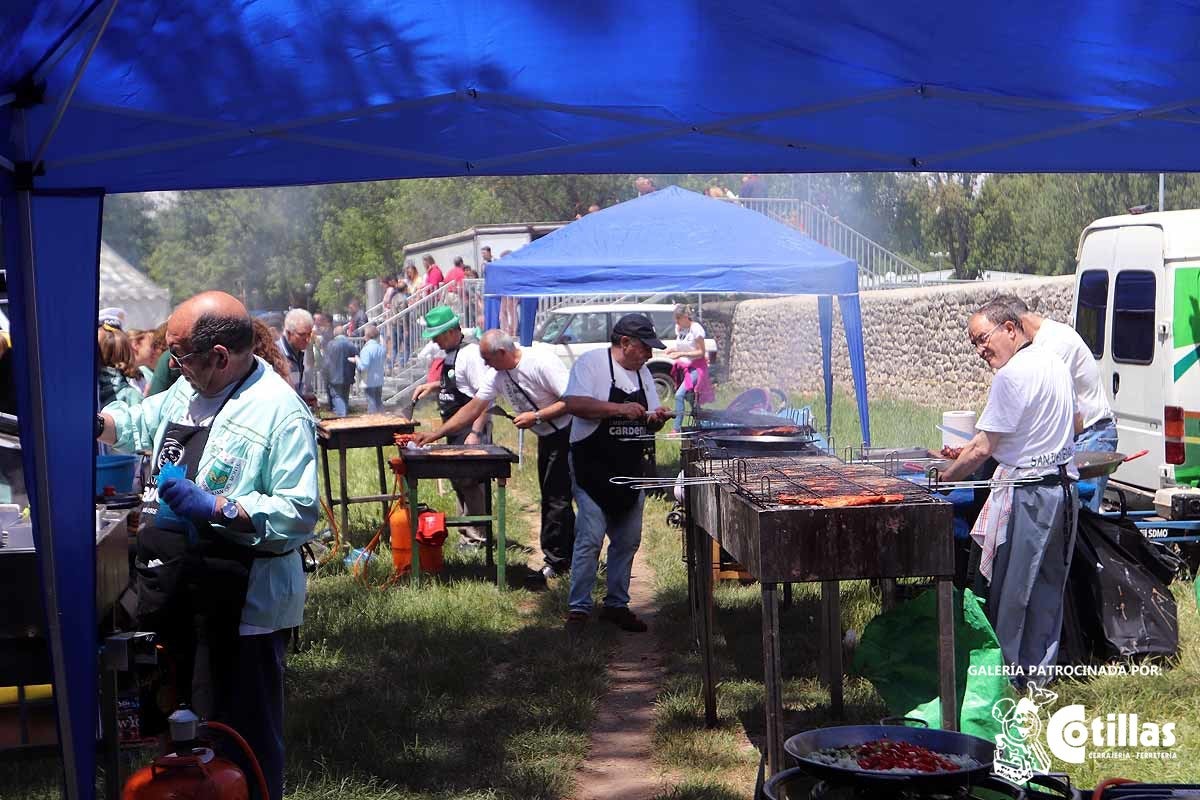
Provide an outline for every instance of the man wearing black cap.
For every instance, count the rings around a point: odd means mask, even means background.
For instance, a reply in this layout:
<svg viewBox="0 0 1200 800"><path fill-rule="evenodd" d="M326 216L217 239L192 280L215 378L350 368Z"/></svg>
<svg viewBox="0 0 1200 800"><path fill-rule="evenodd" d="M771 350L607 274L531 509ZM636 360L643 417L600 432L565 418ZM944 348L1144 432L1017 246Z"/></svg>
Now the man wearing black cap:
<svg viewBox="0 0 1200 800"><path fill-rule="evenodd" d="M637 438L661 428L672 413L659 404L652 377L645 366L654 348L663 348L650 319L642 314L628 314L613 326L610 349L586 352L573 364L565 397L567 412L575 417L570 436L573 492L577 507L576 536L571 568L570 609L566 622L568 632L577 633L589 619L600 550L606 533L609 539L607 563L607 590L600 618L628 631L641 632L648 628L628 607L632 563L641 539L643 492L609 483L611 477L645 475L649 447Z"/></svg>

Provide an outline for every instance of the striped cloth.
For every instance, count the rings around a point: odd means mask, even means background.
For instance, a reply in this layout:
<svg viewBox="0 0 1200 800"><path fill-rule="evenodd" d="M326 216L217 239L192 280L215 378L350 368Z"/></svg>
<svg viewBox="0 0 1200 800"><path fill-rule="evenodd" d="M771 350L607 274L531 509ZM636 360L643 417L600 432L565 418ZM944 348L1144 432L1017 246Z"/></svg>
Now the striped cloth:
<svg viewBox="0 0 1200 800"><path fill-rule="evenodd" d="M995 555L998 548L1006 542L1013 501L1014 486L1011 482L993 486L970 533L971 537L979 544L982 550L979 572L990 582ZM1040 475L1044 472L1044 468L1022 468L999 464L991 477L993 481L1008 481Z"/></svg>

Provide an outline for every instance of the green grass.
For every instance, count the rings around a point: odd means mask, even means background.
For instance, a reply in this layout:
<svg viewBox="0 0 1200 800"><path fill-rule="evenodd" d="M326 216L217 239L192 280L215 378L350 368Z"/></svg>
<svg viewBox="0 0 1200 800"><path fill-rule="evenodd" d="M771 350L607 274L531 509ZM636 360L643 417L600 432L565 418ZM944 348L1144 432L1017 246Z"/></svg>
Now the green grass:
<svg viewBox="0 0 1200 800"><path fill-rule="evenodd" d="M415 589L404 583L388 590L364 589L336 561L311 585L304 632L307 648L289 661L288 706L289 798L559 798L569 794L575 769L585 754L596 701L608 683L604 667L613 638L601 632L569 648L561 628L567 588L561 583L548 592L500 591L487 582L482 553L458 553L453 530L446 550L446 576ZM527 551L521 544L537 536L521 506L537 511L536 438L528 436L524 464L509 482L510 585L520 585ZM374 453L364 450L349 453L351 494L377 493ZM349 540L362 547L382 520L378 504L351 506ZM420 485L421 501L451 513L456 501L447 481L441 496L434 480ZM370 573L377 584L391 571L386 543ZM516 438L510 425L498 420L496 439L516 450Z"/></svg>

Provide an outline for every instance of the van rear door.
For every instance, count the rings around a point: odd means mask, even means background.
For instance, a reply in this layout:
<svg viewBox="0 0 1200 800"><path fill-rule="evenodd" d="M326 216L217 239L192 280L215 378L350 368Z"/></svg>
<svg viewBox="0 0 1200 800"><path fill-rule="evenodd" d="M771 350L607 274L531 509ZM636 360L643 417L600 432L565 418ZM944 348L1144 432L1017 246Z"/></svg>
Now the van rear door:
<svg viewBox="0 0 1200 800"><path fill-rule="evenodd" d="M1171 319L1170 301L1164 282L1162 229L1156 226L1133 225L1114 229L1113 258L1109 273L1109 302L1105 349L1099 365L1117 420L1120 451L1126 453L1149 450L1149 457L1125 464L1115 475L1115 479L1152 491L1160 486L1160 467L1165 461L1163 430L1166 381L1172 370L1172 354L1158 334L1157 321ZM1086 267L1080 275L1081 289L1088 271Z"/></svg>

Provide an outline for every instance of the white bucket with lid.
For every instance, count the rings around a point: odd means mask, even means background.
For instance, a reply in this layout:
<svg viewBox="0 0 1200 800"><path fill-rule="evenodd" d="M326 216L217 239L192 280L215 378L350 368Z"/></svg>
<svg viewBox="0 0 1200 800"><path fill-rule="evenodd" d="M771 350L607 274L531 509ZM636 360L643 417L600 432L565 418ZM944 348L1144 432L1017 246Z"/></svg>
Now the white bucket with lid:
<svg viewBox="0 0 1200 800"><path fill-rule="evenodd" d="M975 434L975 427L977 416L975 411L948 411L943 413L942 420L942 441L943 447L952 447L957 448L965 446ZM962 432L961 436L948 431Z"/></svg>

